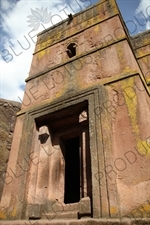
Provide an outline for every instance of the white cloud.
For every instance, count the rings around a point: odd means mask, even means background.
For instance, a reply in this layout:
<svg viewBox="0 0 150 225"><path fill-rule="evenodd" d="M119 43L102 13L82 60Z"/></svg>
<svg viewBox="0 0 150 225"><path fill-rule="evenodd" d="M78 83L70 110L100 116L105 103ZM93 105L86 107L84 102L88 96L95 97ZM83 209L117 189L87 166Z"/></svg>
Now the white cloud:
<svg viewBox="0 0 150 225"><path fill-rule="evenodd" d="M6 1L1 1L1 9L5 12L11 9L12 6L14 5L12 1L12 3L11 5L9 0L4 0Z"/></svg>
<svg viewBox="0 0 150 225"><path fill-rule="evenodd" d="M150 17L150 0L140 0L140 2L136 10L136 14L140 14L142 12L145 16L146 18Z"/></svg>
<svg viewBox="0 0 150 225"><path fill-rule="evenodd" d="M18 57L14 57L11 61L7 63L3 60L0 60L1 74L1 97L12 100L17 100L18 102L18 97L19 95L22 100L23 94L23 90L21 89L21 85L25 83L24 81L25 79L28 75L30 65L32 56L32 54L34 46L32 44L32 46L28 52L24 52L20 55Z"/></svg>
<svg viewBox="0 0 150 225"><path fill-rule="evenodd" d="M26 21L30 19L26 17L32 14L30 9L36 10L36 8L47 8L52 15L56 14L60 16L53 17L53 20L48 23L43 25L47 28L58 22L59 22L67 17L66 13L73 13L81 10L81 6L83 10L84 8L83 3L79 8L76 0L74 0L73 11L71 11L71 7L66 5L66 0L53 0L49 1L45 0L19 0L15 5L13 0L2 0L1 15L3 24L2 25L3 33L2 46L0 60L0 96L2 98L19 101L18 96L22 99L23 95L23 91L21 88L21 86L26 83L24 81L28 76L32 58L32 54L34 51L35 44L30 37L32 37L44 29L41 25L37 31L29 33L34 27L29 27L30 23ZM22 48L19 43L24 47ZM33 39L36 41L36 38Z"/></svg>
<svg viewBox="0 0 150 225"><path fill-rule="evenodd" d="M146 30L150 29L150 0L140 0L140 2L136 10L135 9L136 16L137 14L139 18L137 19L138 23L142 25L143 23L143 27L144 25ZM141 19L141 23L140 21Z"/></svg>

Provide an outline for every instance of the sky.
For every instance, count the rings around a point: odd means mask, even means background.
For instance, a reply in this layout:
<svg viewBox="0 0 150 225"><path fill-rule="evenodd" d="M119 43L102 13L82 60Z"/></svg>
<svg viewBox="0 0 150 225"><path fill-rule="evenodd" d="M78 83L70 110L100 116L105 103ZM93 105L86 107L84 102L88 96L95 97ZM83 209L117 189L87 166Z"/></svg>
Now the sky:
<svg viewBox="0 0 150 225"><path fill-rule="evenodd" d="M2 98L21 102L23 98L24 91L25 85L25 80L29 74L31 63L36 41L36 35L41 31L61 21L66 18L67 18L67 14L80 12L98 2L98 0L0 0L0 98ZM131 36L135 35L146 30L150 29L150 0L116 0L123 17L123 18Z"/></svg>

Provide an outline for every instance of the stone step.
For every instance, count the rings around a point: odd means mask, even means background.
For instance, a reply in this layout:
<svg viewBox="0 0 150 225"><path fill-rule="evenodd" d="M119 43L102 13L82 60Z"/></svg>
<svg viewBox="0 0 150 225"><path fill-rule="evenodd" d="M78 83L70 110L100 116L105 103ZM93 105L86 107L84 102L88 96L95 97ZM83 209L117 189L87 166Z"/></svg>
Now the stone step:
<svg viewBox="0 0 150 225"><path fill-rule="evenodd" d="M49 221L48 219L46 220L25 220L7 221L0 221L0 225L150 225L150 218L141 218L137 219L133 218L126 218L119 220L121 219L97 219L87 218L89 219L71 220L73 219L67 220L53 220Z"/></svg>
<svg viewBox="0 0 150 225"><path fill-rule="evenodd" d="M57 213L53 214L55 213L51 214L50 213L44 214L42 215L42 219L47 219L51 220L58 219L78 219L78 212L64 212L66 213L62 212L64 213L59 213L55 214Z"/></svg>

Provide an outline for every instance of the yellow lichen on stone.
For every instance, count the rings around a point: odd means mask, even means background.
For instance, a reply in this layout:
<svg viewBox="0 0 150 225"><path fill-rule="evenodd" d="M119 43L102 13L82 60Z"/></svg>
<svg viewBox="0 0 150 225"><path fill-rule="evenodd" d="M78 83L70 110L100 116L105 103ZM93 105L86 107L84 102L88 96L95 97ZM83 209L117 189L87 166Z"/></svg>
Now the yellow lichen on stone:
<svg viewBox="0 0 150 225"><path fill-rule="evenodd" d="M136 136L137 139L139 135L139 130L137 118L137 98L134 87L134 78L132 77L128 79L127 79L124 81L123 82L122 87L128 110L129 117L131 122L132 129Z"/></svg>
<svg viewBox="0 0 150 225"><path fill-rule="evenodd" d="M150 84L150 78L146 78L147 83Z"/></svg>
<svg viewBox="0 0 150 225"><path fill-rule="evenodd" d="M94 31L96 34L99 33L100 28L99 25L97 25L94 27Z"/></svg>
<svg viewBox="0 0 150 225"><path fill-rule="evenodd" d="M122 46L118 44L117 46L116 44L117 55L118 53L119 61L120 59L123 66L124 63L121 61L124 60L125 59L124 54L122 51Z"/></svg>
<svg viewBox="0 0 150 225"><path fill-rule="evenodd" d="M123 74L126 74L131 73L131 68L128 66L126 66L123 71ZM135 73L135 71L132 72Z"/></svg>
<svg viewBox="0 0 150 225"><path fill-rule="evenodd" d="M143 211L148 212L146 213L150 214L150 204L147 204L143 205L142 209L143 207Z"/></svg>
<svg viewBox="0 0 150 225"><path fill-rule="evenodd" d="M56 93L55 98L59 98L59 97L63 96L63 93L64 95L66 90L64 85L62 89L62 86L61 89Z"/></svg>
<svg viewBox="0 0 150 225"><path fill-rule="evenodd" d="M111 9L113 13L114 14L118 13L118 8L116 6L116 1L112 0L110 0L111 8Z"/></svg>
<svg viewBox="0 0 150 225"><path fill-rule="evenodd" d="M0 219L6 219L6 216L4 212L2 211L0 211Z"/></svg>
<svg viewBox="0 0 150 225"><path fill-rule="evenodd" d="M45 53L46 55L46 50L41 50L43 51L40 51L37 53L38 57L39 60L44 57Z"/></svg>
<svg viewBox="0 0 150 225"><path fill-rule="evenodd" d="M136 49L136 54L138 58L140 58L144 56L145 54L144 55L143 50L139 49L137 51Z"/></svg>
<svg viewBox="0 0 150 225"><path fill-rule="evenodd" d="M131 122L132 130L135 135L135 138L137 142L137 149L139 153L140 154L144 156L149 155L150 153L150 149L146 141L140 139L140 133L138 124L137 113L138 115L137 108L137 97L134 86L134 78L132 77L124 81L122 86L124 95L126 102L126 103L128 110L129 117Z"/></svg>
<svg viewBox="0 0 150 225"><path fill-rule="evenodd" d="M144 64L148 66L149 64L149 58L147 57L143 57L142 59L144 63Z"/></svg>
<svg viewBox="0 0 150 225"><path fill-rule="evenodd" d="M53 39L52 37L48 39L39 44L38 47L37 51L42 51L43 49L47 49L51 44L54 40ZM56 39L55 38L55 40L56 40Z"/></svg>
<svg viewBox="0 0 150 225"><path fill-rule="evenodd" d="M11 213L11 216L14 217L15 217L16 213L16 209L15 207Z"/></svg>
<svg viewBox="0 0 150 225"><path fill-rule="evenodd" d="M139 154L144 155L142 156L146 156L150 155L150 148L145 140L141 141L142 140L138 140L137 145L138 150Z"/></svg>
<svg viewBox="0 0 150 225"><path fill-rule="evenodd" d="M115 206L111 206L110 209L111 216L112 215L116 215L118 211L116 207Z"/></svg>
<svg viewBox="0 0 150 225"><path fill-rule="evenodd" d="M141 217L141 215L143 219L144 218L150 217L149 214L150 216L150 204L144 204L142 205L137 208L133 210L132 211L132 215L134 215L136 217Z"/></svg>
<svg viewBox="0 0 150 225"><path fill-rule="evenodd" d="M148 38L144 38L143 42L143 46L146 45L148 45L150 41L149 40Z"/></svg>

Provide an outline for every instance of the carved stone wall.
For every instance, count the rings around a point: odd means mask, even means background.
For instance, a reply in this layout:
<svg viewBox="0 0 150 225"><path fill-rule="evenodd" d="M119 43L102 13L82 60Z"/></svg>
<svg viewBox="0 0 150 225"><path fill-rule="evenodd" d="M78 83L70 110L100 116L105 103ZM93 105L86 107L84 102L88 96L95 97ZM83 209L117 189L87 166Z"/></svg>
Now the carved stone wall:
<svg viewBox="0 0 150 225"><path fill-rule="evenodd" d="M4 99L0 99L0 199L2 194L5 176L10 153L12 140L13 136L16 119L16 113L20 110L21 106L21 104L17 102L13 101L6 100Z"/></svg>
<svg viewBox="0 0 150 225"><path fill-rule="evenodd" d="M27 82L21 110L17 115L15 130L0 208L0 218L6 220L26 220L26 224L33 220L40 224L92 224L145 224L150 220L150 197L149 193L150 187L150 101L149 78L149 31L137 37L130 38L117 6L115 0L102 0L92 7L79 14L74 15L72 22L68 23L67 19L59 24L41 32L38 37L30 72ZM73 190L68 181L68 176L79 181L74 194L79 193L74 201L69 193L66 198L67 189L71 194ZM73 159L72 154L76 162L75 166L79 172L74 173L73 165L68 165L68 157ZM76 49L76 55L70 57L67 50L73 51L69 46ZM63 222L56 223L58 219L67 219ZM74 222L67 221L74 217ZM84 223L83 217L87 219ZM72 177L69 175L72 170ZM77 155L73 155L76 150Z"/></svg>
<svg viewBox="0 0 150 225"><path fill-rule="evenodd" d="M131 42L136 56L137 60L138 61L141 68L146 82L149 87L149 91L150 89L150 49L150 32L148 31L141 33L131 38Z"/></svg>

